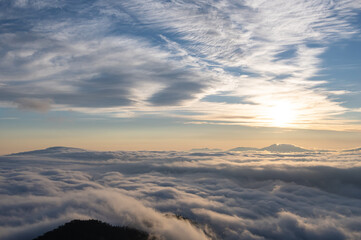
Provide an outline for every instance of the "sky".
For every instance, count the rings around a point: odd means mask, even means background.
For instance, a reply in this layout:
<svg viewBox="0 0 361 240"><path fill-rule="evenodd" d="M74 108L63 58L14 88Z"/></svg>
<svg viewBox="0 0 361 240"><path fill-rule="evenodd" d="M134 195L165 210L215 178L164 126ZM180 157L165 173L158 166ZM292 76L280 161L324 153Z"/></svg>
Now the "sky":
<svg viewBox="0 0 361 240"><path fill-rule="evenodd" d="M361 143L361 1L301 0L250 1L223 0L144 0L124 1L100 0L80 1L0 0L0 154L4 154L58 145L100 150L184 150L201 147L228 149L239 146L262 147L274 143L291 143L309 148L342 149L358 147Z"/></svg>

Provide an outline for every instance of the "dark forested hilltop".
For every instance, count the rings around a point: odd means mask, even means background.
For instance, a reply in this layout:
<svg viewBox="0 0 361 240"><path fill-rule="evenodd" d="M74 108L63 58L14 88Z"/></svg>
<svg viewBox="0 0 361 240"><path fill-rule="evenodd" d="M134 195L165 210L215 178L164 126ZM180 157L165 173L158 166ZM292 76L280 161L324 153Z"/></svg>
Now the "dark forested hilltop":
<svg viewBox="0 0 361 240"><path fill-rule="evenodd" d="M156 240L156 237L151 237L148 233L138 230L127 227L112 226L109 224L96 220L74 220L67 223L32 240L98 240Z"/></svg>

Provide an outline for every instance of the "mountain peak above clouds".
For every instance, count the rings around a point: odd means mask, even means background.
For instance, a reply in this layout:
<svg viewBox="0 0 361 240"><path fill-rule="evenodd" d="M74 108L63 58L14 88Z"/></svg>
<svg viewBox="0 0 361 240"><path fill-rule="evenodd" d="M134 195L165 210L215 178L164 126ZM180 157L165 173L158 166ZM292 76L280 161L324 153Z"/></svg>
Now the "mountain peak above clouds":
<svg viewBox="0 0 361 240"><path fill-rule="evenodd" d="M233 148L228 151L256 151L260 150L259 148L247 147L235 147L237 148Z"/></svg>
<svg viewBox="0 0 361 240"><path fill-rule="evenodd" d="M261 149L259 149L263 151L265 150L271 152L285 152L283 153L292 152L308 152L313 150L310 150L306 149L290 144L273 144L269 146Z"/></svg>
<svg viewBox="0 0 361 240"><path fill-rule="evenodd" d="M356 152L361 151L361 147L359 148L351 149L343 150L343 152Z"/></svg>
<svg viewBox="0 0 361 240"><path fill-rule="evenodd" d="M229 151L263 151L276 152L283 153L302 152L311 152L312 150L305 149L291 144L272 144L272 145L262 148L244 147L239 147L230 149Z"/></svg>
<svg viewBox="0 0 361 240"><path fill-rule="evenodd" d="M189 151L194 152L217 152L222 151L222 149L214 148L194 148Z"/></svg>
<svg viewBox="0 0 361 240"><path fill-rule="evenodd" d="M52 147L48 147L50 148L36 150L30 151L22 152L11 154L9 155L20 155L37 154L48 154L65 153L84 152L86 152L86 150L80 148L76 148L60 146L56 146Z"/></svg>

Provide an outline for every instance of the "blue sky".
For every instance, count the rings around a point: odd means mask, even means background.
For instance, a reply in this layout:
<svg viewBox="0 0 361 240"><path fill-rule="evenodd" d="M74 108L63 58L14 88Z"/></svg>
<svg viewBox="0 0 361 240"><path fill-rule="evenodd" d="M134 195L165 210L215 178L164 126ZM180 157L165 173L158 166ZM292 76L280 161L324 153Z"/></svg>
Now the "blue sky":
<svg viewBox="0 0 361 240"><path fill-rule="evenodd" d="M1 0L0 6L0 129L4 134L0 138L5 150L49 145L48 140L36 136L43 125L62 146L84 132L97 133L86 139L106 138L101 129L111 127L114 132L129 131L129 135L143 129L145 135L140 134L137 140L153 139L159 131L168 132L161 136L163 146L181 132L187 132L194 145L208 144L190 133L206 127L210 133L212 128L234 129L238 132L249 131L263 144L267 138L262 129L269 129L283 132L285 136L278 138L300 144L315 136L304 133L317 130L326 143L329 138L323 133L334 131L334 143L328 146L337 147L337 136L353 136L338 139L340 146L361 144L360 132L361 128L361 68L360 1L305 1L301 0L253 1L159 1L155 0L129 1L33 1L27 0L7 1ZM207 135L207 139L215 139L211 145L218 145L220 140L227 142L223 147L240 144L248 144L245 137L231 138L226 134ZM39 144L8 144L8 137L20 142L26 131ZM74 134L65 137L58 129L64 129ZM290 130L297 132L294 138L285 138ZM127 137L118 136L119 141L126 141ZM179 144L175 141L173 145L176 149ZM139 143L138 148L146 147ZM296 140L302 135L302 141ZM248 145L257 145L254 141Z"/></svg>

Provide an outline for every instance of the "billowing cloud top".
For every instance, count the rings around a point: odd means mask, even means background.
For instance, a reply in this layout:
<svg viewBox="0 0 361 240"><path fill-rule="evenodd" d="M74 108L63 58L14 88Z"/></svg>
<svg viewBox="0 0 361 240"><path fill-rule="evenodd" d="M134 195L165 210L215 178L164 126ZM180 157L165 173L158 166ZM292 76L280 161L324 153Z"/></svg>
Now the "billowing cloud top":
<svg viewBox="0 0 361 240"><path fill-rule="evenodd" d="M360 151L283 153L257 152L236 153L232 152L209 152L201 154L182 152L95 152L71 148L58 147L43 150L0 157L0 238L6 240L30 239L72 219L85 219L94 218L117 225L126 225L146 231L169 240L236 239L270 240L277 239L308 240L323 239L349 239L356 240L361 238L361 174Z"/></svg>
<svg viewBox="0 0 361 240"><path fill-rule="evenodd" d="M232 1L163 1L159 0L125 1L99 0L95 1L39 1L15 0L11 1L0 1L0 101L2 106L43 112L50 110L69 110L90 113L107 113L112 116L133 117L141 113L161 113L169 116L176 110L186 110L193 113L182 116L199 123L207 122L261 126L284 126L333 129L359 128L358 122L350 120L342 115L357 110L360 106L347 106L342 103L348 100L342 97L355 89L343 89L320 76L322 55L330 44L359 36L359 27L356 20L361 6L359 1L346 0L342 1L301 0L293 1Z"/></svg>

